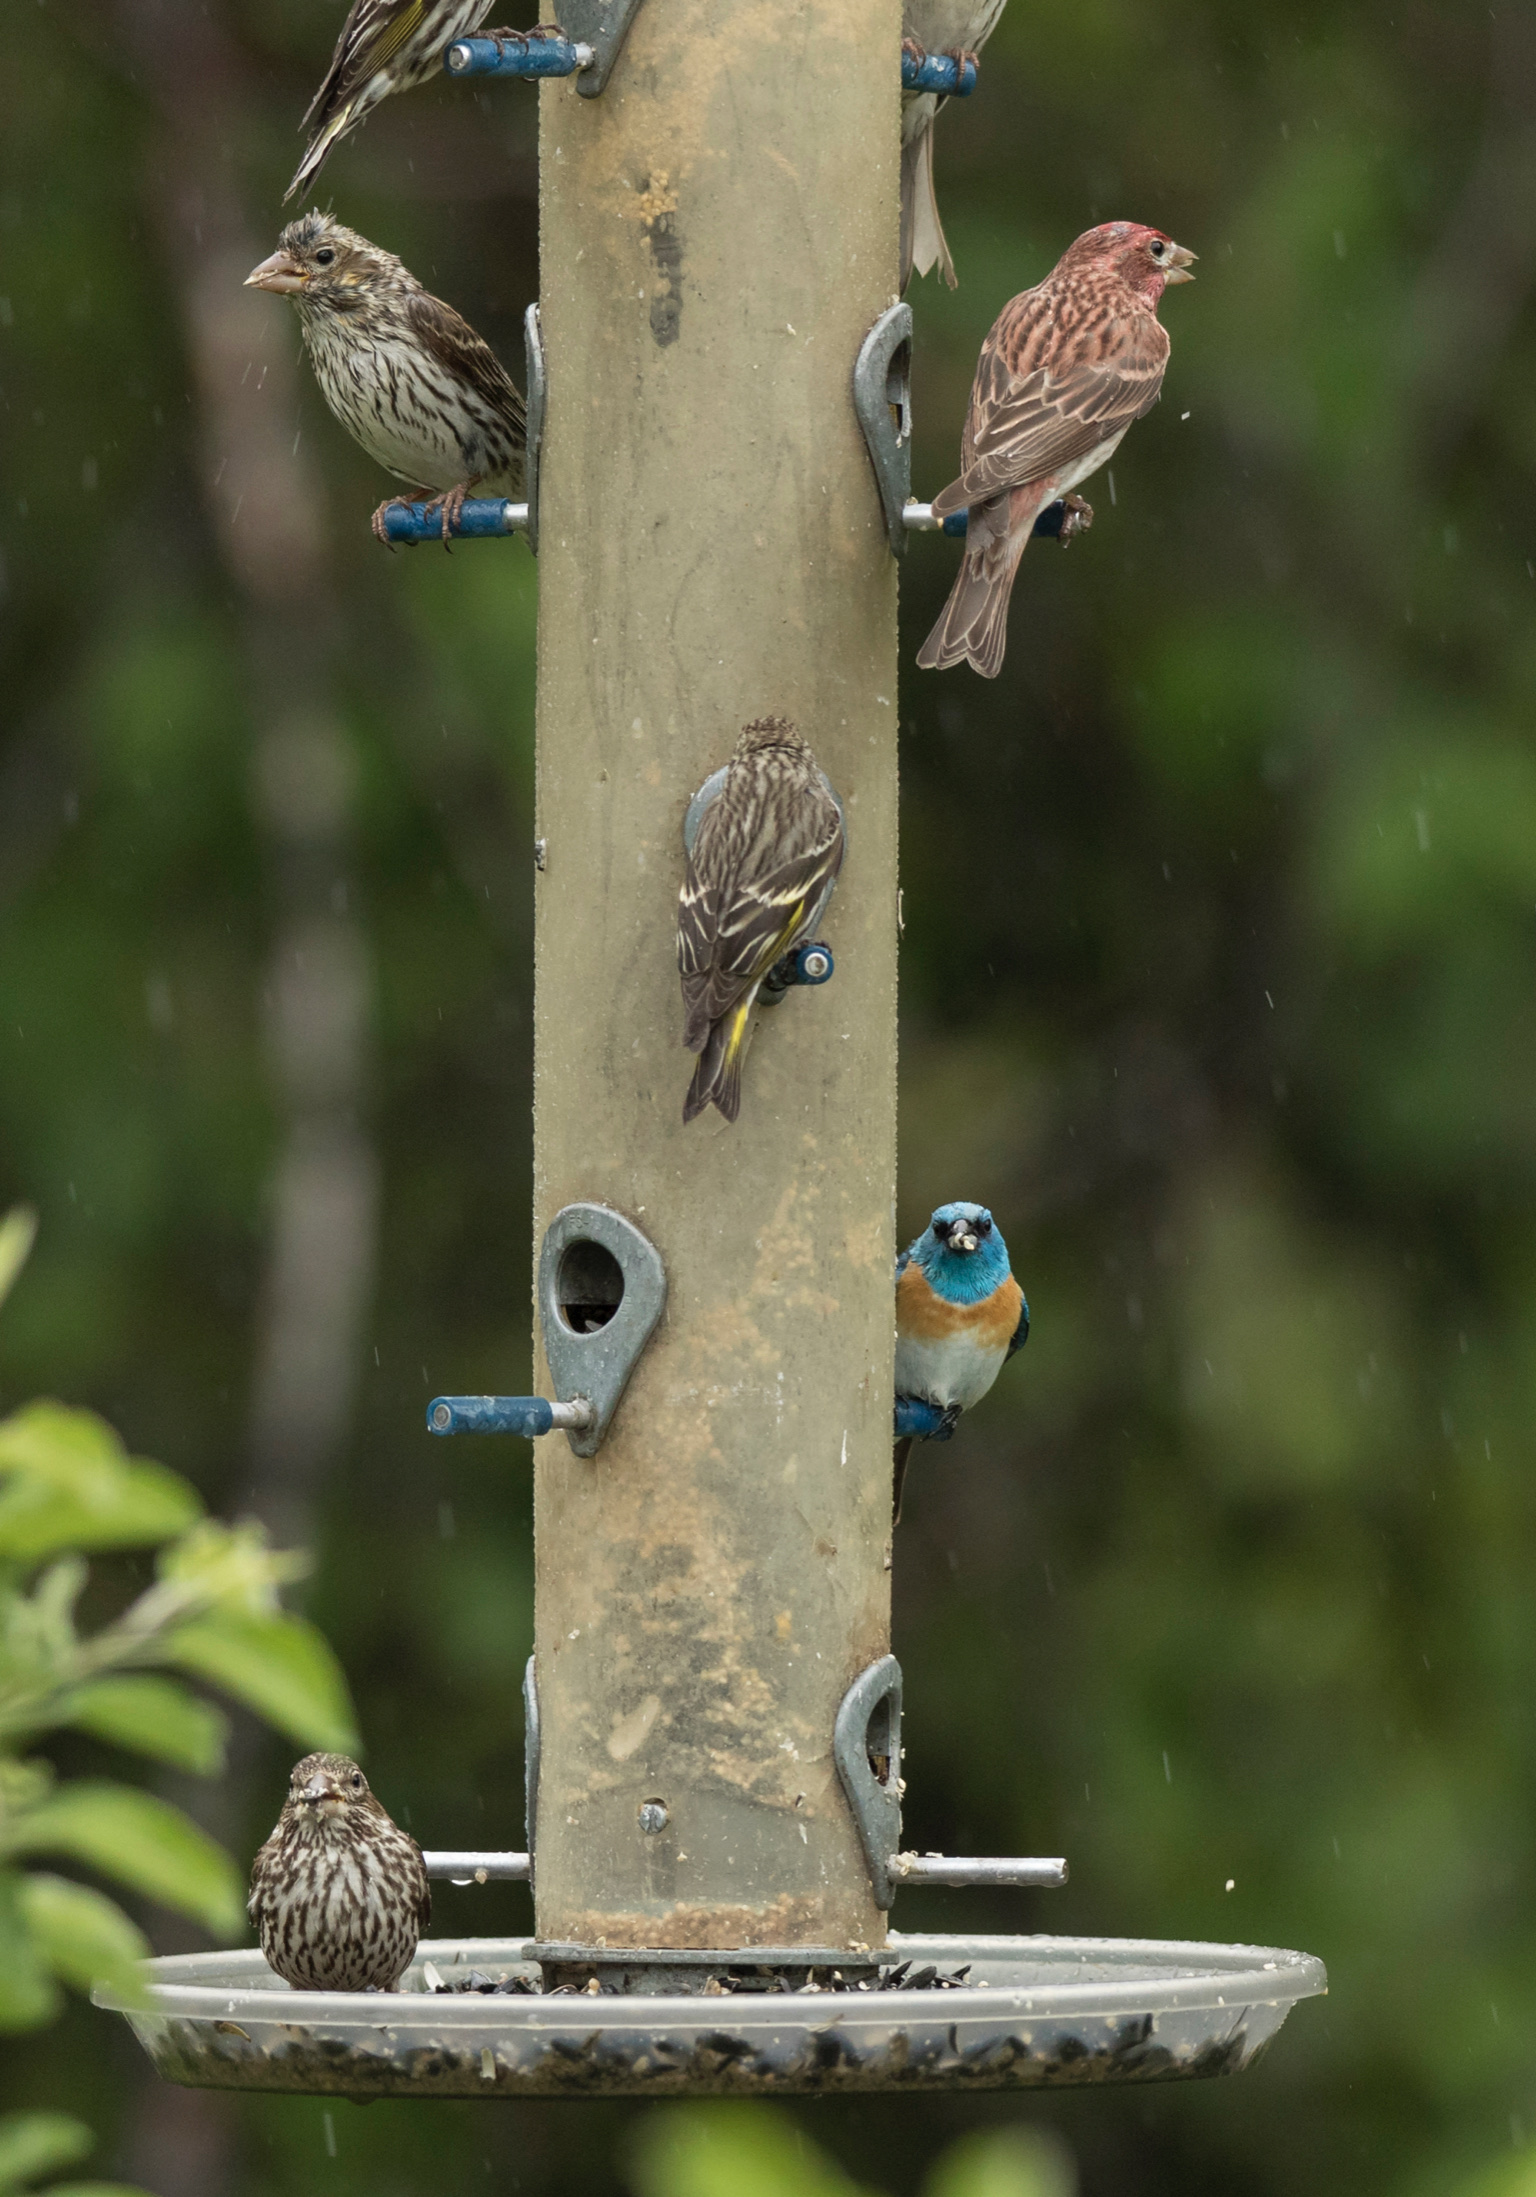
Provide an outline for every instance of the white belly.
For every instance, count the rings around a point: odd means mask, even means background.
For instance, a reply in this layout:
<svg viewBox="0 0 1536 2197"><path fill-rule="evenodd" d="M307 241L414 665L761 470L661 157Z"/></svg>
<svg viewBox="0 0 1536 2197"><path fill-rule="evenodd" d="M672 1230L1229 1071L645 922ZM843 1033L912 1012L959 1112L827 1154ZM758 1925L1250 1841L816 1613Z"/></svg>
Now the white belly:
<svg viewBox="0 0 1536 2197"><path fill-rule="evenodd" d="M918 1397L946 1408L955 1404L965 1410L981 1399L992 1386L1007 1355L1006 1348L982 1347L965 1335L933 1340L906 1339L898 1335L895 1364L895 1393Z"/></svg>
<svg viewBox="0 0 1536 2197"><path fill-rule="evenodd" d="M1106 464L1116 451L1127 430L1123 427L1119 432L1097 446L1058 477L1056 492L1058 496L1064 496Z"/></svg>

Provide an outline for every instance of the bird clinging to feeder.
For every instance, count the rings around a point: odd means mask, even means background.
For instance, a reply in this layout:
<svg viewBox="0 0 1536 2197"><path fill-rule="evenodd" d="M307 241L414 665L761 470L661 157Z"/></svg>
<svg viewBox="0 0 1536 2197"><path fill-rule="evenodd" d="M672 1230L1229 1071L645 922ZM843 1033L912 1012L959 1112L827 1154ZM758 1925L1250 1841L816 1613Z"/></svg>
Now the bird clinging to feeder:
<svg viewBox="0 0 1536 2197"><path fill-rule="evenodd" d="M441 70L449 45L477 30L489 10L492 0L353 0L339 35L329 68L299 126L311 133L302 160L284 196L286 202L304 189L319 171L333 145L387 96L413 88Z"/></svg>
<svg viewBox="0 0 1536 2197"><path fill-rule="evenodd" d="M1188 271L1195 255L1154 228L1114 221L1080 235L1043 282L1006 305L982 346L962 441L962 475L932 501L935 518L969 510L964 559L945 609L916 657L920 668L945 668L966 661L984 677L996 677L1004 659L1008 605L1017 568L1038 514L1056 499L1084 508L1069 492L1111 458L1131 423L1150 410L1159 396L1171 345L1156 314L1165 286L1194 279Z"/></svg>
<svg viewBox="0 0 1536 2197"><path fill-rule="evenodd" d="M923 1234L897 1259L896 1276L894 1515L899 1519L903 1481L913 1439L948 1440L961 1414L989 1391L1004 1363L1027 1341L1030 1315L1021 1287L1012 1274L1006 1244L987 1208L957 1201L937 1208Z"/></svg>
<svg viewBox="0 0 1536 2197"><path fill-rule="evenodd" d="M281 234L278 250L251 272L245 285L290 296L298 311L302 336L327 406L372 458L422 494L434 490L428 509L440 510L444 545L468 495L478 485L509 498L522 492L525 480L526 420L523 398L491 350L452 307L428 293L400 260L318 210L290 223ZM388 498L373 515L373 532L383 541Z"/></svg>
<svg viewBox="0 0 1536 2197"><path fill-rule="evenodd" d="M844 830L838 804L799 731L783 718L768 717L742 728L719 794L703 813L688 859L679 902L678 951L685 1019L683 1043L700 1057L687 1093L683 1119L690 1122L712 1102L728 1122L737 1120L750 1014L761 986L780 962L811 936L827 905L844 856Z"/></svg>
<svg viewBox="0 0 1536 2197"><path fill-rule="evenodd" d="M431 1914L430 1888L421 1851L414 1838L396 1825L372 1791L357 1764L345 1755L316 1752L295 1765L277 1825L254 1859L248 1908L269 1966L299 1990L392 1991L408 1967Z"/></svg>
<svg viewBox="0 0 1536 2197"><path fill-rule="evenodd" d="M948 287L957 288L957 279L938 211L933 172L933 126L944 97L933 92L911 91L903 93L901 185L901 291L905 291L913 271L924 276L937 264ZM961 63L975 59L1000 18L1007 0L903 0L903 51L920 61L932 53L943 53Z"/></svg>

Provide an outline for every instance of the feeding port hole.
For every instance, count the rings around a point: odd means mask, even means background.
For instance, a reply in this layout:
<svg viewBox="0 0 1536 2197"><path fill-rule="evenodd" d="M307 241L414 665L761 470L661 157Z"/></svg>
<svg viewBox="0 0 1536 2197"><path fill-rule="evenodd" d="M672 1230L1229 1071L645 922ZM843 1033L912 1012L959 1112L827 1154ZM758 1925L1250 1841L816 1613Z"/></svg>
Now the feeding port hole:
<svg viewBox="0 0 1536 2197"><path fill-rule="evenodd" d="M591 1334L610 1323L623 1300L625 1283L622 1268L612 1252L596 1241L584 1238L567 1245L560 1258L556 1279L556 1298L561 1320L574 1334Z"/></svg>

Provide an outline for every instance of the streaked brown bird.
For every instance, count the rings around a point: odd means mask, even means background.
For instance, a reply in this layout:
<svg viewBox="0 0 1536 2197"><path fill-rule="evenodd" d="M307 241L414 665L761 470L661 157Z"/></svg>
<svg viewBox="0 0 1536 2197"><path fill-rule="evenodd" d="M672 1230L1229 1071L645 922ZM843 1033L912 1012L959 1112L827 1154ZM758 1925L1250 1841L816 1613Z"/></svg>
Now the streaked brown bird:
<svg viewBox="0 0 1536 2197"><path fill-rule="evenodd" d="M962 474L933 500L935 516L969 510L964 558L947 605L916 658L921 668L945 668L965 661L989 679L998 675L1004 658L1008 606L1017 568L1038 514L1109 461L1130 426L1157 402L1171 345L1156 312L1166 285L1188 282L1195 255L1152 227L1115 221L1080 235L1042 284L1016 297L1004 308L982 346L962 443Z"/></svg>
<svg viewBox="0 0 1536 2197"><path fill-rule="evenodd" d="M300 1990L392 1991L408 1967L431 1914L430 1890L421 1851L415 1840L392 1821L356 1763L344 1755L315 1752L296 1764L276 1827L254 1858L248 1909L268 1963L287 1983Z"/></svg>
<svg viewBox="0 0 1536 2197"><path fill-rule="evenodd" d="M901 186L901 288L904 292L913 272L924 276L937 264L948 287L957 288L957 279L938 211L933 172L933 127L937 113L946 102L944 94L903 92ZM903 50L920 61L931 54L976 63L980 49L997 25L1007 0L903 0Z"/></svg>
<svg viewBox="0 0 1536 2197"><path fill-rule="evenodd" d="M684 1104L684 1121L691 1121L712 1103L729 1123L738 1119L749 1019L761 985L778 962L810 937L826 908L843 859L844 833L839 807L806 742L790 722L771 716L745 725L736 743L722 789L699 822L679 901L678 952L684 1011L684 1045L700 1055Z"/></svg>
<svg viewBox="0 0 1536 2197"><path fill-rule="evenodd" d="M479 28L493 0L353 0L338 38L330 66L299 126L311 133L301 162L284 196L286 202L308 186L334 145L387 96L412 88L440 71L448 46Z"/></svg>
<svg viewBox="0 0 1536 2197"><path fill-rule="evenodd" d="M422 496L433 490L428 508L440 510L444 544L468 494L478 486L506 497L520 495L525 480L526 418L522 396L491 350L454 309L426 291L401 261L318 210L287 225L277 251L246 277L246 285L292 297L321 392L332 412L371 456ZM383 515L391 498L375 511L372 530L384 541Z"/></svg>

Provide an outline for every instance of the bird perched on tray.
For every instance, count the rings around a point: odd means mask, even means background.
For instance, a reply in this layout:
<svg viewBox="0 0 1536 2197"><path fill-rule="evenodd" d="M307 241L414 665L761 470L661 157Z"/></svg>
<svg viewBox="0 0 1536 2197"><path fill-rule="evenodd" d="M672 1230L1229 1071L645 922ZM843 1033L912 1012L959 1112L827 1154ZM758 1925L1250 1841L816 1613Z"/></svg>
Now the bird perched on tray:
<svg viewBox="0 0 1536 2197"><path fill-rule="evenodd" d="M413 88L440 71L449 46L478 29L493 0L353 0L338 38L330 66L299 126L311 133L302 160L284 196L286 201L305 188L318 172L333 145L387 96Z"/></svg>
<svg viewBox="0 0 1536 2197"><path fill-rule="evenodd" d="M453 308L428 293L398 259L318 210L293 221L282 231L278 250L251 272L245 285L290 296L298 311L302 336L327 406L369 454L421 496L434 489L428 508L440 511L444 545L469 493L480 484L506 497L521 493L525 480L526 420L523 398L491 350ZM373 514L373 531L385 541L383 517L391 498Z"/></svg>
<svg viewBox="0 0 1536 2197"><path fill-rule="evenodd" d="M929 92L903 92L901 187L901 291L905 291L913 271L925 276L937 263L948 286L955 289L957 280L938 212L933 173L933 125L945 96ZM930 54L976 63L979 50L1000 20L1006 0L903 0L903 52L920 61Z"/></svg>
<svg viewBox="0 0 1536 2197"><path fill-rule="evenodd" d="M1130 425L1157 402L1171 346L1156 312L1166 286L1189 281L1194 254L1152 227L1113 221L1082 234L1041 284L1013 299L1002 311L982 347L963 436L961 476L933 500L935 517L969 510L964 558L947 605L916 658L922 668L945 668L967 660L982 676L995 677L1003 664L1009 599L1018 565L1038 514L1057 498L1086 510L1069 492L1110 459Z"/></svg>
<svg viewBox="0 0 1536 2197"><path fill-rule="evenodd" d="M683 1043L700 1056L684 1104L684 1121L691 1121L712 1102L728 1122L737 1120L749 1018L760 988L777 963L811 936L830 898L844 853L844 828L836 799L797 728L782 718L768 717L746 725L739 736L720 792L703 814L689 855L679 902L678 952L685 1020Z"/></svg>
<svg viewBox="0 0 1536 2197"><path fill-rule="evenodd" d="M1030 1314L1021 1287L1012 1275L1006 1244L986 1207L957 1201L937 1208L923 1234L897 1259L896 1274L894 1517L899 1520L903 1482L913 1439L948 1440L962 1412L987 1394L1003 1365L1028 1339Z"/></svg>
<svg viewBox="0 0 1536 2197"><path fill-rule="evenodd" d="M342 1754L314 1753L296 1764L276 1827L254 1858L248 1910L270 1967L299 1990L392 1991L408 1967L431 1914L430 1888L417 1841L393 1822L354 1761Z"/></svg>

